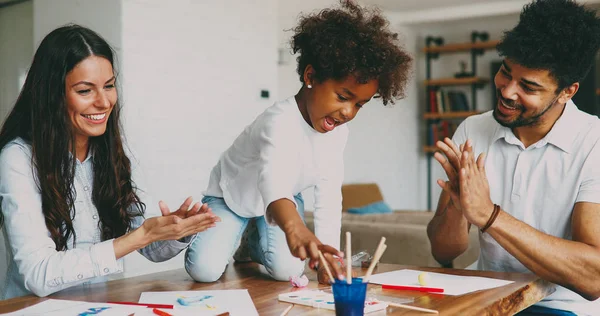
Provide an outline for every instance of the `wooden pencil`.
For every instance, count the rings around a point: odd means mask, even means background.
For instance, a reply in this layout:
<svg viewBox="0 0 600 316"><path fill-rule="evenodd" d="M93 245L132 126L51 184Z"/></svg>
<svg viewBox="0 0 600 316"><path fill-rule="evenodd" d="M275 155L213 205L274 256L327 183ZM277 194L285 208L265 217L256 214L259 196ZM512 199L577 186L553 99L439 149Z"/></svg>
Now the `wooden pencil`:
<svg viewBox="0 0 600 316"><path fill-rule="evenodd" d="M385 251L387 247L388 246L384 244L381 246L382 247L377 249L373 259L367 271L367 272L363 278L363 283L368 281L370 278L375 266L376 266L381 257Z"/></svg>
<svg viewBox="0 0 600 316"><path fill-rule="evenodd" d="M335 283L335 280L331 272L323 255L321 251L319 250L318 254L321 261L321 263L324 267L330 279L331 284L332 283Z"/></svg>
<svg viewBox="0 0 600 316"><path fill-rule="evenodd" d="M346 232L346 274L347 284L351 284L352 282L352 264L351 243L351 234L350 232Z"/></svg>
<svg viewBox="0 0 600 316"><path fill-rule="evenodd" d="M388 305L389 306L407 309L418 311L435 314L439 314L439 311L436 310L423 308L414 306L401 304L389 302L381 302L383 303L387 303Z"/></svg>
<svg viewBox="0 0 600 316"><path fill-rule="evenodd" d="M291 305L284 310L280 315L280 316L284 316L288 314L290 310L294 307L294 304Z"/></svg>

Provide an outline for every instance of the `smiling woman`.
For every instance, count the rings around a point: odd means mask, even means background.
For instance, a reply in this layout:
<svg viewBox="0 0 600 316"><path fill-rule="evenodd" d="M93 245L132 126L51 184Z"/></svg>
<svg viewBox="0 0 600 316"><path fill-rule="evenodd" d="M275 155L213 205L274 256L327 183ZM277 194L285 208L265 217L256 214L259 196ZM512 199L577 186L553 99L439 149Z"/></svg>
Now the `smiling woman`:
<svg viewBox="0 0 600 316"><path fill-rule="evenodd" d="M119 121L120 109L115 80L113 51L106 41L93 31L77 25L69 25L54 30L43 39L36 53L21 92L0 133L0 225L4 219L3 232L9 245L9 263L7 281L0 285L0 300L32 293L42 296L85 282L105 281L107 275L124 271L120 258L136 250L152 261L163 261L173 257L186 248L193 234L210 228L219 220L206 205L195 204L190 210L192 199L188 198L173 214L162 201L157 207L148 202L149 198L135 181L135 165L127 154L122 139Z"/></svg>
<svg viewBox="0 0 600 316"><path fill-rule="evenodd" d="M87 155L88 149L89 137L95 137L103 135L105 133L109 116L117 101L117 92L115 86L115 78L112 65L108 60L102 57L91 56L78 63L66 77L65 83L67 111L73 125L74 130L77 156L78 160L83 161Z"/></svg>

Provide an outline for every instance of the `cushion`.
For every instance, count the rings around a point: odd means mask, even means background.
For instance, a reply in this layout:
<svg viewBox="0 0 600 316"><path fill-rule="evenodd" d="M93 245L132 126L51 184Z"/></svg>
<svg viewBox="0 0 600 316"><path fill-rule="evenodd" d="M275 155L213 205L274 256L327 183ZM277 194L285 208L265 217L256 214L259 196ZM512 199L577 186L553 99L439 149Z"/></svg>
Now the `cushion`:
<svg viewBox="0 0 600 316"><path fill-rule="evenodd" d="M344 184L341 189L342 193L342 211L345 212L351 208L356 208L366 206L366 205L384 200L382 195L377 184L373 183L362 183L358 184Z"/></svg>
<svg viewBox="0 0 600 316"><path fill-rule="evenodd" d="M382 214L391 213L393 212L389 205L383 201L379 201L379 202L372 203L365 206L360 207L350 208L347 211L348 213L353 214Z"/></svg>

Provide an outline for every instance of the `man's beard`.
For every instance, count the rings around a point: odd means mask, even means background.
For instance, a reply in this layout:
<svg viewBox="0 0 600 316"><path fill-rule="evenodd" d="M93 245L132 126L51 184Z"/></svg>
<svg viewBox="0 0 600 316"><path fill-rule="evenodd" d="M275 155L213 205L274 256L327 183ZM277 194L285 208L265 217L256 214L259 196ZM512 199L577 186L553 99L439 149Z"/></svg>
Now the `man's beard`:
<svg viewBox="0 0 600 316"><path fill-rule="evenodd" d="M538 124L542 116L549 110L554 107L558 99L559 95L558 95L545 107L540 111L534 114L530 117L523 117L523 113L525 112L525 107L521 104L513 100L508 100L503 98L499 89L497 89L497 103L495 109L494 107L493 116L498 123L503 126L510 128L514 128L526 126L533 126ZM520 112L516 119L511 121L507 121L503 120L504 115L498 111L498 107L503 106L499 103L504 102L508 106L516 109Z"/></svg>

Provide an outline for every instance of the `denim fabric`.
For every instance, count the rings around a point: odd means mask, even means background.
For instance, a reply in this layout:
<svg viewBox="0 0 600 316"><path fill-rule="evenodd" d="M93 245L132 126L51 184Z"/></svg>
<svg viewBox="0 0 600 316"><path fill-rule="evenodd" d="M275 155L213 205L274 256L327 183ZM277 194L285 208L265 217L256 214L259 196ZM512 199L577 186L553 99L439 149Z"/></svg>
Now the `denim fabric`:
<svg viewBox="0 0 600 316"><path fill-rule="evenodd" d="M185 259L185 267L189 275L198 282L214 282L221 277L234 252L239 241L251 218L240 217L230 209L222 198L207 196L203 200L222 221L215 227L197 234L186 252ZM292 276L297 276L302 274L304 270L304 262L291 254L289 250L284 232L277 225L269 225L264 216L255 217L258 234L255 238L250 237L250 255L252 260L263 265L271 277L280 281L287 281ZM301 194L294 196L300 216L304 218L304 203Z"/></svg>

